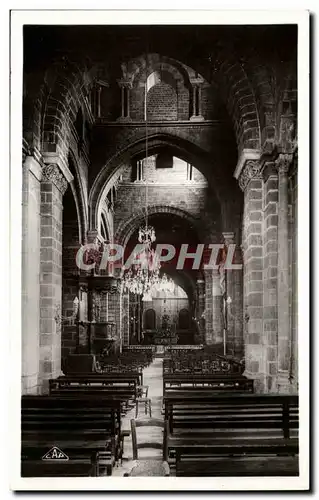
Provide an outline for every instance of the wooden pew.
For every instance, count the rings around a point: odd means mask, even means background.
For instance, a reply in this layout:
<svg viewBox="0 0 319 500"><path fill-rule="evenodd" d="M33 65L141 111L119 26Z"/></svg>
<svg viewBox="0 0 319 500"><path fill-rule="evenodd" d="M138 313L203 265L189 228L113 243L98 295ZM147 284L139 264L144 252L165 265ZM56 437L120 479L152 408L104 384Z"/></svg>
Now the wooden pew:
<svg viewBox="0 0 319 500"><path fill-rule="evenodd" d="M248 392L253 393L253 385L254 381L241 375L205 374L187 374L183 373L175 374L163 374L163 393L164 397L170 393L175 393L179 391L185 395L195 393L199 391L208 393L217 392Z"/></svg>
<svg viewBox="0 0 319 500"><path fill-rule="evenodd" d="M231 476L236 472L235 476L264 475L298 475L298 396L286 395L222 394L212 396L196 393L192 395L170 394L164 398L168 437L168 448L176 456L176 476Z"/></svg>
<svg viewBox="0 0 319 500"><path fill-rule="evenodd" d="M44 395L46 396L23 396L21 410L21 471L23 476L48 476L98 475L100 461L110 475L115 460L119 458L121 447L121 401L111 401L107 398L102 397L98 398L86 395L67 397ZM66 461L53 460L49 461L42 459L52 447L58 447L70 459Z"/></svg>
<svg viewBox="0 0 319 500"><path fill-rule="evenodd" d="M133 395L136 393L136 388L140 383L140 378L139 373L135 372L136 373L118 373L114 374L108 373L99 373L77 374L61 376L55 379L50 379L49 382L50 392L52 395L55 391L70 390L74 389L86 391L87 390L105 391L114 392L115 390L119 392L127 392Z"/></svg>
<svg viewBox="0 0 319 500"><path fill-rule="evenodd" d="M113 375L107 374L86 374L63 376L49 380L49 389L50 395L73 397L71 396L86 395L94 396L98 398L101 396L107 398L111 401L119 401L121 404L121 411L124 415L129 408L134 405L137 395L137 388L140 380L137 373L132 375L122 374L117 374Z"/></svg>

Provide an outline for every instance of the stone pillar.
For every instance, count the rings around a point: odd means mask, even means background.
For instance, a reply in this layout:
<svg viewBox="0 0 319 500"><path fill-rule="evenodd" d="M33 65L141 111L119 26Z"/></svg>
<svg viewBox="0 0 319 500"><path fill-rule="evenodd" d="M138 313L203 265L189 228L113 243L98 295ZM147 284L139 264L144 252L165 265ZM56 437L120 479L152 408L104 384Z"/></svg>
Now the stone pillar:
<svg viewBox="0 0 319 500"><path fill-rule="evenodd" d="M68 182L57 164L44 165L41 186L41 242L40 265L40 369L41 389L44 393L48 387L48 379L61 375L61 335L62 323L61 319L62 309L61 301L62 291L62 203L63 195L67 188Z"/></svg>
<svg viewBox="0 0 319 500"><path fill-rule="evenodd" d="M40 273L40 207L41 203L40 184L42 173L40 155L35 153L33 156L26 156L23 165L23 176L22 183L23 187L22 200L22 386L21 390L23 394L31 393L37 394L39 386L39 371L40 313L39 309L40 303L40 285L39 281Z"/></svg>
<svg viewBox="0 0 319 500"><path fill-rule="evenodd" d="M200 84L198 87L198 116L201 117L202 117L202 101L201 103L202 97L202 88Z"/></svg>
<svg viewBox="0 0 319 500"><path fill-rule="evenodd" d="M101 116L101 97L102 87L100 86L98 86L97 91L97 117L100 118Z"/></svg>
<svg viewBox="0 0 319 500"><path fill-rule="evenodd" d="M208 345L213 344L213 308L212 285L212 270L204 271L205 279L205 295L204 293L205 301L205 310L204 314L205 320L205 340Z"/></svg>
<svg viewBox="0 0 319 500"><path fill-rule="evenodd" d="M122 292L119 285L117 290L109 294L109 302L108 300L109 314L108 312L110 322L114 322L116 325L116 339L114 347L116 351L121 351L122 345Z"/></svg>
<svg viewBox="0 0 319 500"><path fill-rule="evenodd" d="M226 302L226 320L227 324L226 341L226 353L234 355L235 337L235 321L234 308L233 304L235 301L235 278L234 274L236 271L232 269L225 269L225 279L226 295L226 299L230 299L230 303ZM234 232L226 232L228 233L223 233L224 241L227 248L228 248L230 244L234 244Z"/></svg>
<svg viewBox="0 0 319 500"><path fill-rule="evenodd" d="M121 114L121 118L124 118L125 116L125 89L124 85L121 85Z"/></svg>
<svg viewBox="0 0 319 500"><path fill-rule="evenodd" d="M119 81L118 79L118 85L120 86L121 90L121 117L118 118L118 121L127 122L127 121L131 121L130 114L130 89L132 88L132 84L131 81L127 80L120 79Z"/></svg>
<svg viewBox="0 0 319 500"><path fill-rule="evenodd" d="M298 228L298 183L297 172L298 168L297 161L297 157L295 157L293 166L290 177L291 210L291 232L290 236L291 242L291 318L292 348L291 371L291 377L292 391L298 394L298 314L298 246L297 234Z"/></svg>
<svg viewBox="0 0 319 500"><path fill-rule="evenodd" d="M288 172L292 159L292 155L280 154L276 162L276 166L278 170L278 273L277 277L278 305L278 392L288 392L290 384L289 378L290 374L291 344L291 326L289 310L289 255L288 234L289 226L288 203Z"/></svg>
<svg viewBox="0 0 319 500"><path fill-rule="evenodd" d="M263 336L267 351L265 359L265 370L266 374L265 387L265 391L273 392L277 392L277 360L278 344L277 340L278 318L277 291L278 239L278 175L273 162L267 162L264 167L263 171L264 187L263 201L264 211L264 218L263 225L264 229L263 246L264 263L263 276L263 294L264 298L263 321L264 336Z"/></svg>
<svg viewBox="0 0 319 500"><path fill-rule="evenodd" d="M123 293L123 309L122 313L123 319L122 317L123 339L123 346L128 346L129 344L129 334L130 316L129 297L129 293Z"/></svg>
<svg viewBox="0 0 319 500"><path fill-rule="evenodd" d="M243 242L244 278L244 303L245 325L244 337L245 349L245 375L255 379L255 392L264 392L265 388L265 372L266 346L263 337L263 219L263 180L261 176L261 165L259 160L251 159L244 159L241 165L240 171L235 173L239 181L239 186L244 192Z"/></svg>
<svg viewBox="0 0 319 500"><path fill-rule="evenodd" d="M203 343L205 340L205 279L197 279L196 286L196 313L195 313L199 335L199 343Z"/></svg>
<svg viewBox="0 0 319 500"><path fill-rule="evenodd" d="M193 90L193 113L191 117L190 116L190 121L202 121L205 119L204 118L201 113L202 106L201 105L201 87L203 83L203 79L199 77L195 77L190 79L190 82L192 86Z"/></svg>
<svg viewBox="0 0 319 500"><path fill-rule="evenodd" d="M223 317L223 301L222 292L220 284L220 275L218 269L213 269L215 270L210 271L212 276L211 280L212 286L212 322L213 338L212 343L216 345L221 354L223 352L223 330L224 326Z"/></svg>
<svg viewBox="0 0 319 500"><path fill-rule="evenodd" d="M194 84L193 89L193 113L191 118L197 117L196 116L196 108L197 92L197 88Z"/></svg>
<svg viewBox="0 0 319 500"><path fill-rule="evenodd" d="M233 277L233 282L234 298L232 298L232 303L230 306L230 312L234 317L234 356L239 359L242 359L244 356L244 348L243 325L243 268L232 271ZM243 265L242 258L242 252L240 247L236 247L234 258L234 263Z"/></svg>

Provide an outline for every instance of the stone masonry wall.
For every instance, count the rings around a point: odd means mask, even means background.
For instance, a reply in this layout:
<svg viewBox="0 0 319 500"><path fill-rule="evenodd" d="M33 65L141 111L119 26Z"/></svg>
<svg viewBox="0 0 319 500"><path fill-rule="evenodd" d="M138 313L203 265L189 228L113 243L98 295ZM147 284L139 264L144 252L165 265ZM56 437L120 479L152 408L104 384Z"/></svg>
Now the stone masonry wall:
<svg viewBox="0 0 319 500"><path fill-rule="evenodd" d="M41 168L34 158L28 156L23 165L22 221L22 322L21 326L22 330L22 394L31 393L37 394L39 383L39 367L40 333L39 329L40 325L40 286L39 282L40 274L40 207L41 199L40 188Z"/></svg>
<svg viewBox="0 0 319 500"><path fill-rule="evenodd" d="M163 82L152 87L149 91L147 95L147 119L151 121L177 120L177 98L176 91L169 85Z"/></svg>
<svg viewBox="0 0 319 500"><path fill-rule="evenodd" d="M244 302L245 324L244 332L246 375L255 379L255 387L256 391L263 391L265 370L264 366L265 356L264 351L266 347L263 341L263 228L263 182L262 178L252 178L248 183L245 189L244 208L243 246L244 264Z"/></svg>
<svg viewBox="0 0 319 500"><path fill-rule="evenodd" d="M267 352L265 364L265 382L267 391L274 392L276 387L277 367L277 320L278 316L277 301L277 283L278 239L278 177L274 172L265 179L264 188L263 206L264 226L264 239L263 244L264 258L263 283L264 305L264 319L263 323L264 333L264 341L267 346Z"/></svg>

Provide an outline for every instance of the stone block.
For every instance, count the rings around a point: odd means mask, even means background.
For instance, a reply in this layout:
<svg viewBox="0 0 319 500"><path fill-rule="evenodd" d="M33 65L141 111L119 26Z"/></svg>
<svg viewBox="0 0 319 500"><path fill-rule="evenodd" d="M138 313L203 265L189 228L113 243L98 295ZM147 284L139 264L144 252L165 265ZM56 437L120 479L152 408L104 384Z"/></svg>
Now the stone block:
<svg viewBox="0 0 319 500"><path fill-rule="evenodd" d="M266 207L269 203L275 202L278 202L278 190L268 191L265 197L265 203Z"/></svg>
<svg viewBox="0 0 319 500"><path fill-rule="evenodd" d="M268 216L272 215L276 215L277 213L277 203L273 202L269 203L268 203L264 211L264 216L265 220Z"/></svg>
<svg viewBox="0 0 319 500"><path fill-rule="evenodd" d="M264 319L275 320L277 319L278 315L277 311L277 307L273 306L264 306Z"/></svg>
<svg viewBox="0 0 319 500"><path fill-rule="evenodd" d="M40 288L40 293L41 299L44 298L50 298L55 296L54 286L45 284L42 285L41 283Z"/></svg>
<svg viewBox="0 0 319 500"><path fill-rule="evenodd" d="M269 374L274 376L277 375L277 363L275 362L269 362L268 365L269 370Z"/></svg>
<svg viewBox="0 0 319 500"><path fill-rule="evenodd" d="M267 347L267 361L269 362L273 362L277 361L277 348L275 347Z"/></svg>
<svg viewBox="0 0 319 500"><path fill-rule="evenodd" d="M278 215L272 215L268 217L267 218L265 222L266 226L266 228L273 227L278 227Z"/></svg>

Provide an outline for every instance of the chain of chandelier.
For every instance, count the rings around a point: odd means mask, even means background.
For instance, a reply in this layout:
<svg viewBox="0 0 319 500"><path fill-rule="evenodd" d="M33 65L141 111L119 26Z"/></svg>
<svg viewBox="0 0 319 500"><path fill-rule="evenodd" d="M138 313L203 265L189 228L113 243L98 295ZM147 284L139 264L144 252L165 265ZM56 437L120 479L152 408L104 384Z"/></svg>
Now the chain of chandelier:
<svg viewBox="0 0 319 500"><path fill-rule="evenodd" d="M148 188L146 179L145 184L145 225L138 228L138 241L142 246L142 251L137 255L135 255L135 262L139 263L131 265L129 269L122 268L122 281L123 289L131 293L143 296L143 301L151 301L154 293L157 289L163 292L172 292L175 285L173 281L164 274L161 278L160 271L161 265L153 245L156 240L156 235L154 227L148 224ZM145 142L146 162L146 168L142 170L147 172L148 162L148 132L147 109L147 87L145 84L145 114L146 136Z"/></svg>

